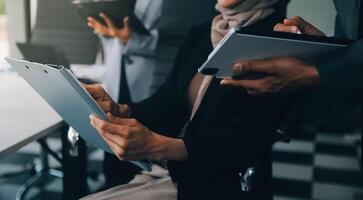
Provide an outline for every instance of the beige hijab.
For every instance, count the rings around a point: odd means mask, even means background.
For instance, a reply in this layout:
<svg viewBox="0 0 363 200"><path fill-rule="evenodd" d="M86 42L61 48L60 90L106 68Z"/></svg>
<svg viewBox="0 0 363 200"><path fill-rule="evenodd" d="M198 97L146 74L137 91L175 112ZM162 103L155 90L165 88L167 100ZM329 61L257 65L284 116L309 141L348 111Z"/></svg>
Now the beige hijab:
<svg viewBox="0 0 363 200"><path fill-rule="evenodd" d="M236 26L247 26L257 22L272 14L275 10L271 6L280 0L238 0L241 2L237 6L232 9L224 8L216 5L216 9L222 13L215 17L212 23L212 30L211 37L213 46L216 47L221 40L228 32L232 28ZM214 76L205 76L199 73L193 78L191 85L189 89L189 95L191 95L191 101L193 105L190 120L192 120L197 111L210 84ZM197 94L196 96L192 95L197 91L194 90L198 90Z"/></svg>
<svg viewBox="0 0 363 200"><path fill-rule="evenodd" d="M216 8L221 14L217 16L213 19L212 26L211 36L213 47L216 47L218 44L231 28L238 26L242 26L243 27L248 26L257 22L265 18L270 15L274 12L273 5L280 0L238 0L241 2L233 8L226 8L222 7L217 4Z"/></svg>

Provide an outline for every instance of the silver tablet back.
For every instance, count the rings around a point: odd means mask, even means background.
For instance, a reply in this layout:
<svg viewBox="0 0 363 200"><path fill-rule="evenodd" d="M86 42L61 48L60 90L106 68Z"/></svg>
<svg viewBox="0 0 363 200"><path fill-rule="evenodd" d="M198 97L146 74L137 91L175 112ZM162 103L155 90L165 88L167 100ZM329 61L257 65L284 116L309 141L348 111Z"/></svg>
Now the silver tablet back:
<svg viewBox="0 0 363 200"><path fill-rule="evenodd" d="M223 39L220 43L211 53L206 61L198 70L203 73L203 71L220 78L230 77L233 75L232 71L232 67L235 62L242 60L264 59L276 57L291 57L309 60L315 58L349 45L322 43L324 42L316 42L302 41L290 39L277 38L271 37L237 33L237 29L232 29Z"/></svg>

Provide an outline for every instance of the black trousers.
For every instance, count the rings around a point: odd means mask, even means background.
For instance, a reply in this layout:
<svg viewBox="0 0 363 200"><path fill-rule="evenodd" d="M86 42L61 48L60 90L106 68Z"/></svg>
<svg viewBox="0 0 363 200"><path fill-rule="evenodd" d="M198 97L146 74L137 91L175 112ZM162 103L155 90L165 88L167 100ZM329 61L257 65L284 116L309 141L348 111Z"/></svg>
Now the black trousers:
<svg viewBox="0 0 363 200"><path fill-rule="evenodd" d="M134 165L126 161L120 161L115 155L105 152L103 166L105 177L106 184L106 188L108 188L127 183L133 179L136 174L140 173L141 169ZM129 58L123 54L122 59L121 66L121 72L119 96L119 102L117 103L123 104L127 104L131 103L131 100L129 88L127 81L127 78L125 70L126 65Z"/></svg>

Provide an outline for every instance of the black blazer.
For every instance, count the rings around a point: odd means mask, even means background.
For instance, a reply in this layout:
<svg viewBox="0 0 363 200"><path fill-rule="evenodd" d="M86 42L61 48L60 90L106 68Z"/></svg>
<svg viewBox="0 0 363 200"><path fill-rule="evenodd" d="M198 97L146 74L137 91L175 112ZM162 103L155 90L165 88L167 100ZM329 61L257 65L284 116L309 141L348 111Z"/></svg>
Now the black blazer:
<svg viewBox="0 0 363 200"><path fill-rule="evenodd" d="M338 51L321 59L316 65L324 85L334 95L334 99L343 105L350 106L355 106L362 102L363 86L363 61L362 57L363 53L363 10L362 1L353 0L341 1L335 1L338 14L337 17L337 36L348 37L358 39L350 48ZM349 9L353 7L356 9ZM362 5L359 8L358 5Z"/></svg>
<svg viewBox="0 0 363 200"><path fill-rule="evenodd" d="M363 106L363 57L362 59L363 51L363 0L348 0L344 1L334 0L337 10L337 22L336 26L337 28L336 33L340 36L358 39L350 48L336 52L320 60L317 64L317 68L324 85L333 95L335 100L336 100L343 105L351 107L359 105ZM361 157L361 169L363 173L363 160ZM363 143L362 141L361 154L363 156ZM361 139L363 142L363 129L362 131ZM363 119L363 108L362 111L362 121Z"/></svg>
<svg viewBox="0 0 363 200"><path fill-rule="evenodd" d="M281 122L290 106L291 97L278 97L254 96L248 95L243 89L219 85L220 80L214 78L195 116L185 130L185 135L183 139L186 145L188 156L188 160L183 162L171 161L167 162L171 177L178 185L178 199L239 199L249 194L242 193L239 172L245 173L247 167L253 166L259 156L270 152L272 134ZM138 104L130 104L134 117L150 129L156 132L173 137L178 137L183 127L189 121L190 109L186 103L188 87L198 68L205 60L212 50L210 35L211 22L193 28L190 33L184 46L178 54L174 67L167 81L153 96ZM275 24L282 21L282 17L272 16L248 28L258 31L272 31ZM253 48L253 46L246 46L240 48Z"/></svg>

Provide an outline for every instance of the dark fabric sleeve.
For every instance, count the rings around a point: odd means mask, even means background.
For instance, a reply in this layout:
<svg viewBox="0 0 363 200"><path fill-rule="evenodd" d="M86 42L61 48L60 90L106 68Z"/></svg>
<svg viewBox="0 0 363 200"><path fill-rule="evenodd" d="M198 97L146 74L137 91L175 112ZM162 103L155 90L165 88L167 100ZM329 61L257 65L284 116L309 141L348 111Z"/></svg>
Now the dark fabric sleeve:
<svg viewBox="0 0 363 200"><path fill-rule="evenodd" d="M182 119L185 114L185 112L179 104L176 89L177 85L176 80L177 75L179 72L179 63L182 56L184 50L181 50L179 54L176 62L167 79L153 95L147 99L139 103L133 103L130 105L132 112L132 116L140 122L151 130L158 133L169 136L175 136L179 133L176 132L180 129Z"/></svg>
<svg viewBox="0 0 363 200"><path fill-rule="evenodd" d="M151 130L170 137L177 137L177 136L184 125L186 121L188 113L181 101L180 86L181 82L185 81L181 75L185 67L185 62L190 54L190 51L196 43L200 34L204 29L197 26L192 28L187 36L184 44L179 51L174 62L174 66L169 74L167 79L157 91L149 98L139 103L134 103L130 105L131 107L133 117L135 118Z"/></svg>
<svg viewBox="0 0 363 200"><path fill-rule="evenodd" d="M352 45L352 46L346 49L340 50L330 55L323 58L316 63L317 68L322 81L324 85L333 95L333 99L342 104L349 107L356 106L362 102L363 84L363 38Z"/></svg>
<svg viewBox="0 0 363 200"><path fill-rule="evenodd" d="M173 179L179 182L190 180L203 180L226 173L233 174L239 173L241 169L245 169L252 166L256 160L258 156L265 152L267 148L271 148L271 143L273 134L280 124L290 107L292 101L291 97L278 98L260 97L253 97L251 96L247 102L243 102L243 109L236 108L236 115L227 123L219 128L208 133L200 134L204 136L197 136L191 132L184 140L188 154L188 159L184 162L171 161L168 166Z"/></svg>

